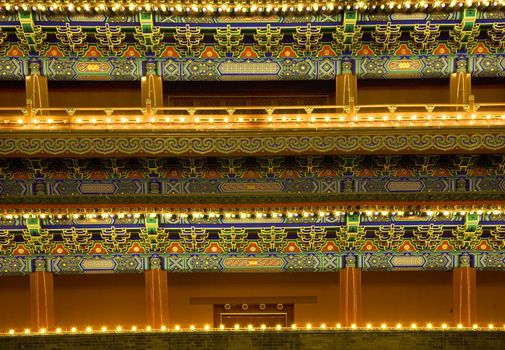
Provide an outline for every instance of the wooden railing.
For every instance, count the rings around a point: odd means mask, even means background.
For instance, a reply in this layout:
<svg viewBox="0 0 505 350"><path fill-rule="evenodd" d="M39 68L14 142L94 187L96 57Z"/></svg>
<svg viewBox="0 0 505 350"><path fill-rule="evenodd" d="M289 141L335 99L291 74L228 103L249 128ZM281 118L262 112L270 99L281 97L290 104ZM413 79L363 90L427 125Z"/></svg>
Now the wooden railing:
<svg viewBox="0 0 505 350"><path fill-rule="evenodd" d="M62 108L34 108L29 100L24 107L0 107L0 130L91 129L116 129L121 130L150 128L175 130L206 129L295 128L368 128L391 127L451 127L494 126L505 125L505 102L476 104L471 97L469 104L434 104L356 105L352 102L348 105L290 106L205 107L152 107L148 99L145 107L131 108L118 107L102 108L76 107Z"/></svg>

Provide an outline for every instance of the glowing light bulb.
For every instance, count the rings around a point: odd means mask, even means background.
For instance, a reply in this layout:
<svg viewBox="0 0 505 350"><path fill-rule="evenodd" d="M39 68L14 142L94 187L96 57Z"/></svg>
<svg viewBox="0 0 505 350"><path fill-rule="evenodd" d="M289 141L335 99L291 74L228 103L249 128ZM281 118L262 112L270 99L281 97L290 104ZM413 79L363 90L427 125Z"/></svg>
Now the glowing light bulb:
<svg viewBox="0 0 505 350"><path fill-rule="evenodd" d="M107 331L107 327L106 326L102 326L101 329L102 332L106 332Z"/></svg>
<svg viewBox="0 0 505 350"><path fill-rule="evenodd" d="M234 327L235 331L236 330L240 329L240 325L239 324L235 324Z"/></svg>
<svg viewBox="0 0 505 350"><path fill-rule="evenodd" d="M426 326L427 329L432 329L433 327L432 323L428 323Z"/></svg>
<svg viewBox="0 0 505 350"><path fill-rule="evenodd" d="M306 325L306 329L310 330L311 328L312 330L312 326L311 323L307 323Z"/></svg>
<svg viewBox="0 0 505 350"><path fill-rule="evenodd" d="M204 328L206 331L210 330L210 327L207 323L204 327Z"/></svg>
<svg viewBox="0 0 505 350"><path fill-rule="evenodd" d="M324 323L323 322L320 326L321 329L326 329L326 324Z"/></svg>
<svg viewBox="0 0 505 350"><path fill-rule="evenodd" d="M131 331L136 332L137 330L137 326L133 325L131 328Z"/></svg>
<svg viewBox="0 0 505 350"><path fill-rule="evenodd" d="M396 329L401 330L402 329L402 325L403 324L399 323L397 324L396 325Z"/></svg>
<svg viewBox="0 0 505 350"><path fill-rule="evenodd" d="M297 327L296 324L292 324L291 327L294 331Z"/></svg>
<svg viewBox="0 0 505 350"><path fill-rule="evenodd" d="M223 324L219 324L221 325L219 326L220 330L224 330L225 326Z"/></svg>
<svg viewBox="0 0 505 350"><path fill-rule="evenodd" d="M441 328L445 330L446 329L448 328L448 325L445 323L444 322L441 326Z"/></svg>
<svg viewBox="0 0 505 350"><path fill-rule="evenodd" d="M351 325L351 329L356 329L357 327L358 326L354 323L352 324Z"/></svg>
<svg viewBox="0 0 505 350"><path fill-rule="evenodd" d="M62 329L58 327L58 328L55 329L56 334L57 333L61 333L62 331Z"/></svg>
<svg viewBox="0 0 505 350"><path fill-rule="evenodd" d="M24 334L30 334L30 328L29 330L28 328L24 330Z"/></svg>
<svg viewBox="0 0 505 350"><path fill-rule="evenodd" d="M460 322L457 326L458 329L463 329L463 326Z"/></svg>
<svg viewBox="0 0 505 350"><path fill-rule="evenodd" d="M151 326L146 326L145 330L149 332L153 329L152 328Z"/></svg>
<svg viewBox="0 0 505 350"><path fill-rule="evenodd" d="M116 331L118 332L122 331L122 325L121 327L120 325L116 327Z"/></svg>
<svg viewBox="0 0 505 350"><path fill-rule="evenodd" d="M489 324L488 327L489 330L493 330L494 329L494 325L493 324Z"/></svg>
<svg viewBox="0 0 505 350"><path fill-rule="evenodd" d="M163 331L167 330L166 329L166 327L167 326L163 325L159 328Z"/></svg>
<svg viewBox="0 0 505 350"><path fill-rule="evenodd" d="M411 325L411 329L417 329L417 324L416 323L412 323Z"/></svg>
<svg viewBox="0 0 505 350"><path fill-rule="evenodd" d="M341 329L341 324L339 323L336 324L336 329Z"/></svg>
<svg viewBox="0 0 505 350"><path fill-rule="evenodd" d="M195 326L194 325L190 325L190 330L193 331L195 330Z"/></svg>
<svg viewBox="0 0 505 350"><path fill-rule="evenodd" d="M85 330L87 331L85 332L91 333L93 331L92 327L88 326L87 326Z"/></svg>
<svg viewBox="0 0 505 350"><path fill-rule="evenodd" d="M283 327L279 324L276 325L276 330L281 330L282 328Z"/></svg>
<svg viewBox="0 0 505 350"><path fill-rule="evenodd" d="M250 331L253 330L253 327L250 323L247 327L249 331L250 329Z"/></svg>
<svg viewBox="0 0 505 350"><path fill-rule="evenodd" d="M386 329L387 328L387 324L383 323L381 325L381 329Z"/></svg>
<svg viewBox="0 0 505 350"><path fill-rule="evenodd" d="M372 324L368 323L366 326L367 329L371 329L372 328Z"/></svg>
<svg viewBox="0 0 505 350"><path fill-rule="evenodd" d="M10 329L8 333L10 334L8 335L12 335L15 334L15 330L14 329Z"/></svg>

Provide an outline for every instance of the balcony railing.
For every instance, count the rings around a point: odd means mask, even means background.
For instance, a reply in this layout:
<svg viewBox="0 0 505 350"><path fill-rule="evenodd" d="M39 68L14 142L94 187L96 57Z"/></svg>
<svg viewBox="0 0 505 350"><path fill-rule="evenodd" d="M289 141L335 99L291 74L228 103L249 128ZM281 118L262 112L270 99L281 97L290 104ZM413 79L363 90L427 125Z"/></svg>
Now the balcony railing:
<svg viewBox="0 0 505 350"><path fill-rule="evenodd" d="M292 106L220 107L152 107L148 99L145 107L131 108L114 107L106 108L73 107L65 108L34 108L29 100L24 107L0 107L0 130L126 130L150 129L155 130L200 130L204 129L217 130L270 129L378 128L447 127L505 126L505 102L476 104L471 96L469 104L434 104L358 105L351 104L347 105Z"/></svg>

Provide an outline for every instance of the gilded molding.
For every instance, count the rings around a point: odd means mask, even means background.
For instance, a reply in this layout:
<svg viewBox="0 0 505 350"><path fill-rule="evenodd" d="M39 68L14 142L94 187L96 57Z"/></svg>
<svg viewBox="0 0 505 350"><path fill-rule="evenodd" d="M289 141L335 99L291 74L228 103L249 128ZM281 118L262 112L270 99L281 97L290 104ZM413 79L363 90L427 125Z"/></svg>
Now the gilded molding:
<svg viewBox="0 0 505 350"><path fill-rule="evenodd" d="M493 152L505 149L505 130L498 128L492 129L440 129L433 131L428 129L408 131L374 130L375 134L364 131L360 135L346 129L347 136L341 130L333 130L307 133L302 130L287 132L271 131L261 134L249 135L242 132L216 133L171 134L167 133L135 134L137 133L110 135L88 133L46 134L36 134L14 133L0 136L0 152L4 157L37 156L125 156L141 155L145 156L216 155L255 155L276 154L283 155L307 153L316 154L363 153L363 154L379 152L393 153L398 152L424 153L481 152Z"/></svg>

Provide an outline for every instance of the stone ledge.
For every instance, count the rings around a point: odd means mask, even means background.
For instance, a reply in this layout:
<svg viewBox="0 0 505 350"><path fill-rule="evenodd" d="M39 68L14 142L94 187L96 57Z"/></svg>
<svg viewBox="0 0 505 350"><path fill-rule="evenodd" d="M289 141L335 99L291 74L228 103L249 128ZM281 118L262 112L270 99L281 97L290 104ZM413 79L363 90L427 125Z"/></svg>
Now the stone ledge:
<svg viewBox="0 0 505 350"><path fill-rule="evenodd" d="M41 350L64 349L86 350L113 349L166 349L191 350L195 349L212 350L236 349L241 350L280 349L278 350L305 349L330 350L339 349L354 350L405 349L413 350L426 349L440 349L449 350L472 349L500 350L505 349L505 332L497 331L342 331L315 331L254 331L250 332L238 331L228 331L149 333L95 334L61 335L7 336L0 336L0 348L4 350L33 349Z"/></svg>

